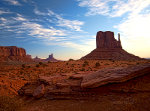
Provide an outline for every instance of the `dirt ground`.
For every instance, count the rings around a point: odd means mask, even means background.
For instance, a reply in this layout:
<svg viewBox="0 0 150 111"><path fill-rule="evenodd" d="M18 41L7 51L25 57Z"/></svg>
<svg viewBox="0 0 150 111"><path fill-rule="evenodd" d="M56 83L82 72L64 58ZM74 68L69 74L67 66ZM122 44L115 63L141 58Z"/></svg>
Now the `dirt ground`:
<svg viewBox="0 0 150 111"><path fill-rule="evenodd" d="M85 73L94 72L101 69L108 67L125 67L138 64L142 64L150 62L150 61L145 60L141 61L124 61L102 60L89 60L85 61L83 60L79 60L77 61L63 61L54 63L48 62L49 63L44 63L22 64L4 64L6 65L2 64L0 66L0 95L13 96L18 96L17 92L26 82L37 80L40 75L53 75L66 74L71 75L81 73ZM29 97L27 98L21 97L22 101L23 99L22 105L23 103L22 110L25 111L113 111L111 110L118 111L149 111L150 101L150 92L143 91L145 92L124 93L116 92L110 92L99 94L91 98L91 97L85 99L65 100L50 100L42 98L43 99L34 99Z"/></svg>

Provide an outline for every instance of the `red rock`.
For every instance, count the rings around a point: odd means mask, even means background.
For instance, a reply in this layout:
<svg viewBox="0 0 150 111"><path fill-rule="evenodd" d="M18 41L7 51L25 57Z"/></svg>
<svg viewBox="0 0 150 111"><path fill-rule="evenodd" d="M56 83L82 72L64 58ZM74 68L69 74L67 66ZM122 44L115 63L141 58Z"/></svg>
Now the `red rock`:
<svg viewBox="0 0 150 111"><path fill-rule="evenodd" d="M114 68L115 67L111 68L106 68L102 70L100 70L96 72L89 74L85 76L83 76L83 79L81 83L81 87L84 88L94 88L104 85L112 83L119 83L124 82L133 78L144 75L150 73L150 64L145 64L145 65L129 66L131 67L124 68L120 67Z"/></svg>
<svg viewBox="0 0 150 111"><path fill-rule="evenodd" d="M118 42L114 37L114 33L109 31L104 32L100 31L98 33L97 31L96 42L96 50L95 48L92 52L81 58L82 59L86 60L87 59L105 59L109 60L107 59L116 60L139 60L142 58L139 58L139 57L129 53L122 49L122 47L120 39L120 34L118 34Z"/></svg>
<svg viewBox="0 0 150 111"><path fill-rule="evenodd" d="M31 56L30 55L26 55L26 53L25 49L16 47L17 46L0 46L0 61L7 61L5 62L10 61L18 61L25 62L32 61Z"/></svg>
<svg viewBox="0 0 150 111"><path fill-rule="evenodd" d="M33 97L38 98L42 97L44 95L45 89L44 85L42 84L36 88L33 93Z"/></svg>
<svg viewBox="0 0 150 111"><path fill-rule="evenodd" d="M54 62L61 61L56 59L52 56L54 55L52 54L50 55L49 56L49 57L45 59L42 59L36 56L34 59L34 61L43 62L48 62L46 61Z"/></svg>

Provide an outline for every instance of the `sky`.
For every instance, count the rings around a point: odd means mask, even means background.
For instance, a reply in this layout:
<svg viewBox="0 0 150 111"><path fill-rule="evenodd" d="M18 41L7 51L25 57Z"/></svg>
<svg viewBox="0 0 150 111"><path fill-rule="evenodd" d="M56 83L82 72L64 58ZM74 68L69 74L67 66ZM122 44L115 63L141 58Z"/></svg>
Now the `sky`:
<svg viewBox="0 0 150 111"><path fill-rule="evenodd" d="M26 49L27 54L29 54L33 57L37 56L41 58L47 58L49 54L53 53L55 58L61 60L75 59L79 59L89 53L96 48L96 33L99 31L113 31L117 40L117 34L120 33L121 37L122 47L128 52L143 58L150 58L150 0L0 0L0 46L16 46L21 47Z"/></svg>

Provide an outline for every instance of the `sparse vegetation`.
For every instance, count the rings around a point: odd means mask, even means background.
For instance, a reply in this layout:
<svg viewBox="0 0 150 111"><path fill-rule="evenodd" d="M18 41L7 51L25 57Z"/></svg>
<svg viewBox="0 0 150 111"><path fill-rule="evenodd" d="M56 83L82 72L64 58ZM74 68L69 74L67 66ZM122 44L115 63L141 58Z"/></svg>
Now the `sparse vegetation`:
<svg viewBox="0 0 150 111"><path fill-rule="evenodd" d="M100 65L99 61L98 63L97 61L95 64L95 67L99 67Z"/></svg>
<svg viewBox="0 0 150 111"><path fill-rule="evenodd" d="M39 62L39 65L42 65L43 63L44 62Z"/></svg>
<svg viewBox="0 0 150 111"><path fill-rule="evenodd" d="M8 96L0 96L0 111L21 111L21 109L23 105L23 103L15 98L12 98Z"/></svg>
<svg viewBox="0 0 150 111"><path fill-rule="evenodd" d="M36 67L39 67L41 65L37 64L36 63Z"/></svg>
<svg viewBox="0 0 150 111"><path fill-rule="evenodd" d="M24 64L22 64L22 68L25 68L27 66Z"/></svg>
<svg viewBox="0 0 150 111"><path fill-rule="evenodd" d="M84 67L89 65L89 62L85 61L84 62L82 66Z"/></svg>
<svg viewBox="0 0 150 111"><path fill-rule="evenodd" d="M69 59L69 61L75 61L73 59Z"/></svg>

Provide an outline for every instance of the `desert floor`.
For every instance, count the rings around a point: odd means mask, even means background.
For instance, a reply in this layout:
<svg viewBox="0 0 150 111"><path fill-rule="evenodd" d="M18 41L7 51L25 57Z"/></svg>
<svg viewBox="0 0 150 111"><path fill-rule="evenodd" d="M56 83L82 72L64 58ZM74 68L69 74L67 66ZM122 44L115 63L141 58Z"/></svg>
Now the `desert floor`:
<svg viewBox="0 0 150 111"><path fill-rule="evenodd" d="M90 97L85 99L69 100L50 100L42 98L43 99L35 99L28 97L20 97L17 92L24 84L30 81L34 81L37 80L40 75L48 76L59 75L71 75L83 73L84 74L91 72L94 72L101 69L108 67L124 67L141 64L148 63L150 63L150 61L146 60L138 61L123 61L103 60L72 60L68 61L63 61L52 63L54 62L46 62L48 63L41 62L37 63L27 64L10 63L0 64L0 93L1 97L4 96L12 98L16 98L16 104L18 100L20 102L17 104L21 104L21 109L18 110L29 111L113 111L111 110L118 111L149 111L150 101L150 92L146 91L142 92L124 93L126 92L119 93L121 92L115 93L109 92L107 91L99 94L92 98ZM5 105L3 101L5 99L1 99L1 105L3 102L4 106L8 106L7 99ZM150 75L148 80L143 82L147 83L150 79ZM12 105L11 104L10 108L14 106ZM0 111L5 111L1 109L0 109ZM8 101L10 100L12 99L8 99ZM144 83L143 86L144 88ZM6 110L7 111L7 107Z"/></svg>

